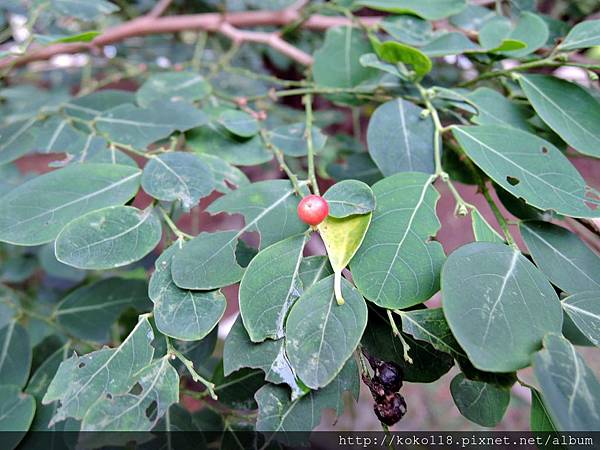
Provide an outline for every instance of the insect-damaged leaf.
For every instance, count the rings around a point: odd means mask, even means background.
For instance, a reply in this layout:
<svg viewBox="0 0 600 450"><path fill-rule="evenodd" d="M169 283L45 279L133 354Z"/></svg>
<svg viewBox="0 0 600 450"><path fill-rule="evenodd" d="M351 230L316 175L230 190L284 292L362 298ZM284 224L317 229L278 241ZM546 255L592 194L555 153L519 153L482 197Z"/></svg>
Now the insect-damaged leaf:
<svg viewBox="0 0 600 450"><path fill-rule="evenodd" d="M240 283L239 298L240 313L245 327L250 337L253 342L260 342L266 339L281 339L284 335L284 324L289 310L302 292L302 287L299 275L300 267L303 257L303 251L307 238L303 233L286 239L272 245L261 251L249 264Z"/></svg>

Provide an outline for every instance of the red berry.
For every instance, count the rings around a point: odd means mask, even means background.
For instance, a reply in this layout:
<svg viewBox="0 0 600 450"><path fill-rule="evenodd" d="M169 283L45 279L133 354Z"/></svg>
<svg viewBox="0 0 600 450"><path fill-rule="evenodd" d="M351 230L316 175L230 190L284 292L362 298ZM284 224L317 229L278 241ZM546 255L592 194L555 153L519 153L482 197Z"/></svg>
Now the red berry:
<svg viewBox="0 0 600 450"><path fill-rule="evenodd" d="M304 222L312 226L315 226L319 224L326 218L329 213L329 206L327 202L323 197L316 195L308 195L301 200L298 206L297 210L299 218Z"/></svg>

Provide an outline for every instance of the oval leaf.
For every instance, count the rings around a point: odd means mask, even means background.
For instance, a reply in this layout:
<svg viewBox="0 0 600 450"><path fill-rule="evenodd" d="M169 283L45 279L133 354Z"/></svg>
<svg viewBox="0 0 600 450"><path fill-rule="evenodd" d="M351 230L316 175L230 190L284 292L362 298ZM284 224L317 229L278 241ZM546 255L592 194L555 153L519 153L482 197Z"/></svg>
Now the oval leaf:
<svg viewBox="0 0 600 450"><path fill-rule="evenodd" d="M147 107L154 102L160 100L164 102L169 102L181 100L191 102L205 98L211 91L211 86L202 76L196 73L186 72L166 72L162 73L152 74L137 91L136 98L139 105L143 107Z"/></svg>
<svg viewBox="0 0 600 450"><path fill-rule="evenodd" d="M544 403L548 409L553 422L560 431L583 431L596 430L600 419L600 384L593 372L576 352L574 347L563 337L555 334L548 334L544 339L542 350L536 354L533 362L535 374L540 386Z"/></svg>
<svg viewBox="0 0 600 450"><path fill-rule="evenodd" d="M505 243L504 239L497 232L485 219L477 209L473 209L471 212L471 217L473 234L476 241L480 242Z"/></svg>
<svg viewBox="0 0 600 450"><path fill-rule="evenodd" d="M249 114L245 112L236 110L227 110L220 114L218 121L221 125L230 132L241 137L248 138L257 134L259 130L259 125L257 120Z"/></svg>
<svg viewBox="0 0 600 450"><path fill-rule="evenodd" d="M123 204L132 198L138 190L141 170L126 166L102 164L86 164L84 165L74 165L39 176L19 186L0 199L0 240L18 245L39 245L54 240L64 226L71 221L88 212L109 206Z"/></svg>
<svg viewBox="0 0 600 450"><path fill-rule="evenodd" d="M2 442L3 448L10 450L16 447L29 429L34 417L36 406L35 399L31 395L20 392L19 387L14 385L2 385L0 388L0 430L3 434Z"/></svg>
<svg viewBox="0 0 600 450"><path fill-rule="evenodd" d="M596 346L600 346L600 291L593 291L589 292L582 292L569 296L561 302L563 309L567 314L581 333Z"/></svg>
<svg viewBox="0 0 600 450"><path fill-rule="evenodd" d="M370 120L367 132L367 141L369 153L383 174L389 176L399 172L405 172L416 171L428 173L434 173L434 126L431 117L421 118L422 109L402 99L396 99L387 102L377 108Z"/></svg>
<svg viewBox="0 0 600 450"><path fill-rule="evenodd" d="M394 309L405 308L422 302L428 299L439 289L439 274L445 256L440 243L428 241L440 227L440 223L435 213L435 208L439 195L431 183L433 177L420 173L402 173L387 178L375 184L373 189L377 202L372 221L363 243L353 259L351 266L353 278L360 292L369 300L383 307Z"/></svg>
<svg viewBox="0 0 600 450"><path fill-rule="evenodd" d="M144 190L154 198L165 201L180 200L184 209L188 210L197 204L200 199L210 194L214 187L214 180L210 168L196 155L183 152L172 152L163 154L151 159L144 169L141 182Z"/></svg>
<svg viewBox="0 0 600 450"><path fill-rule="evenodd" d="M329 216L336 218L342 218L352 215L369 213L375 209L375 197L370 187L366 184L357 180L344 180L334 185L328 189L324 196L329 205Z"/></svg>
<svg viewBox="0 0 600 450"><path fill-rule="evenodd" d="M341 306L335 303L333 289L333 277L328 277L307 290L298 300L292 308L286 322L286 349L290 362L296 373L306 386L316 389L326 386L336 377L359 343L367 323L367 309L365 301L356 289L346 280L342 279L342 292L346 303Z"/></svg>
<svg viewBox="0 0 600 450"><path fill-rule="evenodd" d="M575 25L569 32L562 43L558 46L562 50L574 50L582 48L586 48L600 45L600 20L588 20Z"/></svg>
<svg viewBox="0 0 600 450"><path fill-rule="evenodd" d="M551 282L559 287L564 291L570 293L592 290L600 290L600 258L590 248L585 245L577 235L562 227L545 222L537 221L521 222L520 228L522 236L537 266L547 275Z"/></svg>
<svg viewBox="0 0 600 450"><path fill-rule="evenodd" d="M173 257L180 249L177 243L163 252L155 263L155 270L151 278L148 290L149 295L154 304L154 315L157 328L163 333L174 338L186 341L194 341L202 339L210 333L222 317L226 307L226 299L220 291L203 292L184 290L177 287L172 280L171 269Z"/></svg>
<svg viewBox="0 0 600 450"><path fill-rule="evenodd" d="M455 403L462 415L473 422L486 427L492 427L498 424L502 419L510 401L510 390L504 387L497 386L493 384L479 381L469 380L461 373L453 378L450 387L451 393Z"/></svg>
<svg viewBox="0 0 600 450"><path fill-rule="evenodd" d="M295 124L280 126L269 132L268 136L271 143L285 154L289 156L298 157L307 155L307 135L305 123L295 123ZM326 143L327 137L319 128L312 127L312 132L313 150L317 153L322 150Z"/></svg>
<svg viewBox="0 0 600 450"><path fill-rule="evenodd" d="M12 320L9 324L0 330L0 378L2 384L8 384L23 387L26 383L29 376L32 360L32 353L29 336L26 330L19 324Z"/></svg>
<svg viewBox="0 0 600 450"><path fill-rule="evenodd" d="M561 214L577 217L600 217L600 200L593 199L583 178L566 157L552 144L532 134L514 128L487 126L453 127L453 133L466 154L491 178L516 197L521 197L530 204L543 210L551 209Z"/></svg>
<svg viewBox="0 0 600 450"><path fill-rule="evenodd" d="M157 215L150 209L143 211L133 207L125 206L118 206L95 211L87 214L71 222L61 231L56 240L55 247L56 256L59 261L74 267L82 269L109 269L126 265L141 259L153 250L159 243L162 233L162 227Z"/></svg>
<svg viewBox="0 0 600 450"><path fill-rule="evenodd" d="M600 123L600 103L584 89L576 84L550 76L540 75L523 75L518 77L521 87L537 113L544 122L571 146L580 152L591 156L600 157L600 134L598 130Z"/></svg>
<svg viewBox="0 0 600 450"><path fill-rule="evenodd" d="M239 295L239 306L244 325L250 337L253 342L260 342L266 339L278 339L284 336L284 324L289 310L302 292L302 288L299 276L300 265L303 258L303 250L308 237L302 234L288 238L270 246L260 252L249 264L240 284Z"/></svg>
<svg viewBox="0 0 600 450"><path fill-rule="evenodd" d="M474 366L481 370L492 372L508 372L529 366L531 355L540 347L543 336L549 332L560 332L562 324L562 314L557 296L551 285L539 270L519 252L505 245L488 243L472 243L461 247L450 255L443 269L442 278L443 307L446 318L454 335Z"/></svg>

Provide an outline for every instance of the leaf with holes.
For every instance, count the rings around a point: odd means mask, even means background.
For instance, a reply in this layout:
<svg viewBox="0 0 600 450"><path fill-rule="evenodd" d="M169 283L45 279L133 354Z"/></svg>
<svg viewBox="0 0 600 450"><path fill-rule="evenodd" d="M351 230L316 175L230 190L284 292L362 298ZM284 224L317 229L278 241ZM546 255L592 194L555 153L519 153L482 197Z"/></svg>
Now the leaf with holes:
<svg viewBox="0 0 600 450"><path fill-rule="evenodd" d="M42 175L22 184L0 199L0 241L21 245L37 245L53 241L66 224L88 212L110 206L123 204L133 197L138 190L141 171L136 168L118 165L93 164L74 165Z"/></svg>
<svg viewBox="0 0 600 450"><path fill-rule="evenodd" d="M301 397L290 399L289 392L285 387L268 384L262 387L255 396L259 411L255 429L265 435L269 440L274 439L288 446L302 445L307 442L311 431L320 423L323 409L333 408L337 416L341 415L344 409L343 392L349 392L355 400L359 393L358 368L354 360L349 360L336 378L323 389L312 391Z"/></svg>
<svg viewBox="0 0 600 450"><path fill-rule="evenodd" d="M596 346L600 346L600 291L590 291L586 292L580 292L572 295L566 298L561 302L563 309L573 322L579 331L590 341Z"/></svg>
<svg viewBox="0 0 600 450"><path fill-rule="evenodd" d="M531 205L543 210L551 209L559 213L576 217L600 217L600 197L594 195L579 173L566 157L552 144L532 134L514 128L486 125L485 126L453 127L453 134L469 158L494 180L513 195L522 198Z"/></svg>
<svg viewBox="0 0 600 450"><path fill-rule="evenodd" d="M61 363L42 401L44 405L57 401L61 401L49 426L68 418L82 419L94 404L100 404L119 394L126 394L137 381L136 374L151 363L154 353L154 349L151 345L154 335L147 316L141 316L137 324L120 346L115 348L105 348L80 356L74 355Z"/></svg>
<svg viewBox="0 0 600 450"><path fill-rule="evenodd" d="M545 222L536 221L521 222L520 229L524 240L536 264L548 277L550 281L566 292L573 293L584 291L600 290L600 257L593 252L577 235L562 227Z"/></svg>
<svg viewBox="0 0 600 450"><path fill-rule="evenodd" d="M61 262L80 269L109 269L123 266L132 263L141 259L153 250L158 244L162 235L162 228L159 218L152 209L142 210L128 206L115 206L94 211L84 215L67 224L56 238L55 249L57 259Z"/></svg>
<svg viewBox="0 0 600 450"><path fill-rule="evenodd" d="M301 388L285 353L285 339L267 340L260 343L252 342L242 322L241 317L238 317L225 341L223 352L224 375L227 376L243 368L253 368L262 370L265 374L265 380L275 384L287 384L292 390L292 397L295 398L305 393L305 389Z"/></svg>
<svg viewBox="0 0 600 450"><path fill-rule="evenodd" d="M152 158L144 168L141 182L143 190L157 199L165 201L180 201L184 209L189 210L197 204L200 199L210 194L214 187L214 180L209 167L197 155L183 152L170 152Z"/></svg>
<svg viewBox="0 0 600 450"><path fill-rule="evenodd" d="M521 87L537 113L544 122L570 145L580 152L591 156L600 157L600 135L597 130L600 125L600 102L584 89L576 84L550 76L540 75L523 75L518 78Z"/></svg>
<svg viewBox="0 0 600 450"><path fill-rule="evenodd" d="M537 268L519 252L505 245L479 242L462 246L450 255L443 268L442 279L443 307L445 316L452 332L476 369L492 372L509 372L528 366L533 353L538 349L545 334L549 332L560 332L562 324L562 314L558 297L549 282Z"/></svg>
<svg viewBox="0 0 600 450"><path fill-rule="evenodd" d="M505 413L510 401L510 389L485 382L471 380L467 379L462 372L453 378L450 387L453 399L457 407L463 416L472 421L485 427L493 427L501 421Z"/></svg>
<svg viewBox="0 0 600 450"><path fill-rule="evenodd" d="M316 389L326 386L336 377L359 343L367 323L367 308L363 298L349 282L343 279L341 288L345 301L344 305L336 304L333 291L333 276L322 280L303 293L291 309L286 322L286 350L291 364L298 376L306 386Z"/></svg>
<svg viewBox="0 0 600 450"><path fill-rule="evenodd" d="M301 234L280 241L259 252L247 267L240 284L239 295L239 308L243 322L252 342L261 342L267 339L279 339L283 337L285 320L290 309L303 290L299 276L300 265L302 261L304 247L308 239L306 235Z"/></svg>
<svg viewBox="0 0 600 450"><path fill-rule="evenodd" d="M173 257L180 251L179 244L175 243L161 254L155 263L155 270L150 280L148 294L154 305L153 309L156 326L163 334L185 341L194 341L202 339L210 333L222 317L226 307L226 299L220 291L201 292L181 289L175 285L172 279L171 269Z"/></svg>
<svg viewBox="0 0 600 450"><path fill-rule="evenodd" d="M434 173L434 126L431 117L422 118L423 110L413 104L402 99L396 99L387 102L377 108L370 119L367 132L367 141L369 153L385 177L400 172L410 172L415 171L429 173Z"/></svg>
<svg viewBox="0 0 600 450"><path fill-rule="evenodd" d="M543 401L549 412L553 422L559 431L584 431L595 430L600 420L600 384L593 372L576 352L574 347L562 336L555 334L549 334L544 337L543 349L536 354L533 360L533 364L535 375L540 385Z"/></svg>
<svg viewBox="0 0 600 450"><path fill-rule="evenodd" d="M438 242L430 242L429 238L435 234L441 225L435 213L435 208L439 195L432 185L433 177L423 173L401 173L384 179L372 186L377 202L371 224L363 242L351 264L353 278L360 292L369 300L380 306L393 309L405 308L422 302L428 299L439 289L439 273L445 257L442 247Z"/></svg>
<svg viewBox="0 0 600 450"><path fill-rule="evenodd" d="M117 319L126 309L133 308L139 312L147 312L151 307L147 292L147 286L146 281L113 277L102 280L81 287L68 294L57 306L53 315L61 326L70 334L81 339L104 343L109 341L110 328Z"/></svg>

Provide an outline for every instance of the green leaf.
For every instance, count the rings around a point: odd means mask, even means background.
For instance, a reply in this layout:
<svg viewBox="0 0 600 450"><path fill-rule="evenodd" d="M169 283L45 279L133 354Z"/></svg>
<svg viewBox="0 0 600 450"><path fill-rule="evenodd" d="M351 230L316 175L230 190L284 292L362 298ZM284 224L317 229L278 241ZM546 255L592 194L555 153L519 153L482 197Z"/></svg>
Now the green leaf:
<svg viewBox="0 0 600 450"><path fill-rule="evenodd" d="M477 109L477 115L473 116L472 122L481 125L494 125L514 127L527 131L531 131L532 127L527 121L530 114L527 109L510 101L504 96L498 92L490 88L482 87L468 94L467 97L474 105Z"/></svg>
<svg viewBox="0 0 600 450"><path fill-rule="evenodd" d="M239 231L239 235L249 231L257 231L260 236L260 249L264 248L287 237L304 232L307 226L297 218L297 207L300 200L299 196L295 195L293 187L288 180L268 180L250 184L234 191L216 200L207 208L207 212L213 214L224 212L231 214L243 214L245 221L245 226ZM303 192L309 192L304 187Z"/></svg>
<svg viewBox="0 0 600 450"><path fill-rule="evenodd" d="M327 254L335 275L334 289L337 302L341 305L344 301L341 291L341 284L342 272L352 259L363 242L373 215L370 213L365 214L349 216L342 218L337 218L329 216L318 226L318 230L327 250Z"/></svg>
<svg viewBox="0 0 600 450"><path fill-rule="evenodd" d="M221 231L212 233L201 233L193 239L185 244L181 251L177 252L172 259L171 273L175 285L183 289L193 289L208 290L220 288L240 281L244 272L237 262L235 252L238 237L242 234L235 231Z"/></svg>
<svg viewBox="0 0 600 450"><path fill-rule="evenodd" d="M11 450L17 446L29 429L34 417L36 406L34 398L30 395L20 392L19 386L9 385L0 385L0 432L3 432L2 444L4 449Z"/></svg>
<svg viewBox="0 0 600 450"><path fill-rule="evenodd" d="M535 375L540 385L543 400L549 412L553 422L560 431L587 431L596 429L600 419L600 384L593 372L576 352L574 347L563 337L555 334L547 334L544 338L543 349L536 354L533 361Z"/></svg>
<svg viewBox="0 0 600 450"><path fill-rule="evenodd" d="M433 340L441 344L440 338L445 339L446 334L442 327L434 327L434 325L441 325L441 322L430 322L414 323L409 319L402 322L403 330L408 330L416 336L426 338L427 341L414 339L410 334L403 333L403 337L410 348L408 352L413 363L408 363L404 358L404 348L400 339L394 335L383 310L369 306L369 321L361 342L370 355L377 357L385 361L392 361L401 366L404 373L404 380L408 382L429 383L436 381L450 370L454 364L454 360L450 354L436 350L428 341ZM444 334L434 337L430 335L440 330Z"/></svg>
<svg viewBox="0 0 600 450"><path fill-rule="evenodd" d="M449 32L441 35L424 46L420 49L424 54L430 57L437 57L449 55L454 55L481 51L481 48L470 40L467 36L460 32Z"/></svg>
<svg viewBox="0 0 600 450"><path fill-rule="evenodd" d="M256 165L272 160L273 154L266 147L260 136L255 136L249 139L243 139L234 135L217 123L212 122L193 130L187 134L187 142L195 153L219 157L231 164L239 166Z"/></svg>
<svg viewBox="0 0 600 450"><path fill-rule="evenodd" d="M566 292L575 293L583 291L600 290L600 257L584 244L577 235L562 227L545 222L537 221L527 221L521 223L520 230L523 238L537 266L547 275L551 282Z"/></svg>
<svg viewBox="0 0 600 450"><path fill-rule="evenodd" d="M327 256L310 256L302 259L299 270L299 276L304 290L306 290L319 281L333 274L333 271L329 263Z"/></svg>
<svg viewBox="0 0 600 450"><path fill-rule="evenodd" d="M361 0L353 2L354 4L378 10L400 14L414 14L428 20L438 20L461 12L467 5L466 0Z"/></svg>
<svg viewBox="0 0 600 450"><path fill-rule="evenodd" d="M540 394L536 389L531 389L531 402L530 425L531 432L555 432L556 430L548 411L544 404Z"/></svg>
<svg viewBox="0 0 600 450"><path fill-rule="evenodd" d="M175 243L161 254L155 263L155 270L151 278L148 290L149 295L154 304L154 315L156 326L162 333L180 340L193 341L202 339L209 334L222 317L226 307L226 299L220 291L203 292L184 290L177 287L172 280L171 269L173 256L180 250L179 245Z"/></svg>
<svg viewBox="0 0 600 450"><path fill-rule="evenodd" d="M441 244L429 240L441 226L435 214L435 206L440 195L431 184L433 177L423 173L399 173L374 184L373 189L377 202L370 227L360 248L352 261L351 268L353 279L361 293L369 300L382 307L394 309L405 308L422 302L428 299L439 289L439 273L445 257Z"/></svg>
<svg viewBox="0 0 600 450"><path fill-rule="evenodd" d="M101 34L99 31L92 30L70 35L61 34L41 35L36 35L36 40L40 42L41 44L46 45L58 43L88 42L90 42L96 37Z"/></svg>
<svg viewBox="0 0 600 450"><path fill-rule="evenodd" d="M393 75L403 80L408 80L408 74L406 70L401 71L398 65L385 62L379 59L379 57L374 53L368 53L361 55L359 60L361 65L365 67L373 68Z"/></svg>
<svg viewBox="0 0 600 450"><path fill-rule="evenodd" d="M470 4L460 12L450 17L449 22L456 27L465 30L477 31L490 19L496 15L495 11L484 6Z"/></svg>
<svg viewBox="0 0 600 450"><path fill-rule="evenodd" d="M118 165L94 164L74 165L39 176L19 186L0 199L0 240L18 245L37 245L52 241L66 224L85 213L109 206L123 204L133 197L138 189L141 171L136 168Z"/></svg>
<svg viewBox="0 0 600 450"><path fill-rule="evenodd" d="M515 27L507 37L509 40L523 42L526 44L525 48L507 51L503 51L503 54L513 57L523 57L531 54L537 50L545 46L549 35L549 29L545 22L539 15L529 12L525 12L520 15Z"/></svg>
<svg viewBox="0 0 600 450"><path fill-rule="evenodd" d="M498 52L507 50L507 47L514 47L516 44L525 49L528 45L524 42L516 41L509 38L512 30L512 24L508 18L501 16L495 16L484 23L479 32L478 38L481 46L489 52Z"/></svg>
<svg viewBox="0 0 600 450"><path fill-rule="evenodd" d="M375 197L370 187L366 184L357 180L345 180L331 186L326 192L324 196L329 205L329 216L336 218L344 218L352 215L369 213L375 209Z"/></svg>
<svg viewBox="0 0 600 450"><path fill-rule="evenodd" d="M305 123L295 123L293 124L281 126L274 129L268 133L269 139L272 144L279 149L286 155L295 157L306 156L308 151L307 146L307 136ZM317 153L321 151L325 145L327 137L318 127L312 127L313 150Z"/></svg>
<svg viewBox="0 0 600 450"><path fill-rule="evenodd" d="M561 302L563 309L574 323L578 330L590 341L596 346L600 346L600 291L590 291L588 292L579 292L568 297Z"/></svg>
<svg viewBox="0 0 600 450"><path fill-rule="evenodd" d="M16 292L4 285L0 284L0 330L2 329L11 323L19 310L19 298ZM312 276L312 272L307 272L307 276ZM311 262L311 268L313 263Z"/></svg>
<svg viewBox="0 0 600 450"><path fill-rule="evenodd" d="M32 353L29 336L26 330L14 320L0 330L0 379L3 384L14 385L20 388L25 386L30 372L32 357Z"/></svg>
<svg viewBox="0 0 600 450"><path fill-rule="evenodd" d="M142 210L128 206L115 206L88 213L68 223L58 235L55 244L56 257L59 261L74 267L82 269L110 269L127 265L141 259L153 250L158 244L162 235L162 227L159 219L152 209Z"/></svg>
<svg viewBox="0 0 600 450"><path fill-rule="evenodd" d="M261 342L267 339L281 339L284 335L284 325L288 312L302 291L299 275L300 264L303 258L303 250L307 240L306 235L300 234L280 241L261 251L249 264L240 283L239 294L239 308L243 322L252 342Z"/></svg>
<svg viewBox="0 0 600 450"><path fill-rule="evenodd" d="M529 366L531 355L540 347L543 336L549 332L560 332L562 324L562 314L556 293L542 273L519 252L505 245L479 242L462 246L448 257L442 273L442 288L444 313L453 334L468 356L472 364L478 369L491 372L509 372Z"/></svg>
<svg viewBox="0 0 600 450"><path fill-rule="evenodd" d="M90 121L101 115L103 112L124 104L131 104L135 103L135 95L131 92L119 90L106 89L94 92L84 96L72 98L62 106L65 113L71 116L85 120Z"/></svg>
<svg viewBox="0 0 600 450"><path fill-rule="evenodd" d="M432 70L432 62L429 57L419 50L413 47L393 41L380 42L373 34L370 38L372 46L379 58L386 62L394 64L401 63L408 64L411 66L418 78L422 78L426 74Z"/></svg>
<svg viewBox="0 0 600 450"><path fill-rule="evenodd" d="M384 175L389 176L399 172L409 172L416 171L428 173L434 173L434 125L431 117L423 118L421 115L423 110L413 104L399 98L385 103L377 108L370 119L367 132L367 141L369 152L374 161Z"/></svg>
<svg viewBox="0 0 600 450"><path fill-rule="evenodd" d="M167 102L159 101L146 108L141 108L128 104L121 105L106 111L96 118L96 129L111 141L141 149L145 149L149 145L161 139L166 138L176 131L185 131L205 124L208 119L206 114L185 101Z"/></svg>
<svg viewBox="0 0 600 450"><path fill-rule="evenodd" d="M179 377L176 371L169 362L171 356L167 355L153 362L136 374L141 391L140 393L122 393L106 400L97 402L92 405L84 417L81 426L81 431L120 431L124 430L147 431L151 430L171 405L179 401ZM107 439L109 443L112 437L103 435Z"/></svg>
<svg viewBox="0 0 600 450"><path fill-rule="evenodd" d="M574 26L569 32L563 41L559 46L559 49L566 51L576 50L582 48L587 48L600 45L600 20L587 20L589 21L584 21Z"/></svg>
<svg viewBox="0 0 600 450"><path fill-rule="evenodd" d="M358 398L359 388L359 379L358 368L354 360L349 360L336 378L325 388L310 392L303 396L290 401L289 392L285 387L268 384L262 387L255 396L259 411L255 429L271 439L275 439L287 446L303 445L308 439L310 431L320 423L323 409L333 408L338 416L343 412L344 406L342 394L349 391L354 398Z"/></svg>
<svg viewBox="0 0 600 450"><path fill-rule="evenodd" d="M477 209L473 209L471 212L471 217L473 234L476 241L481 242L485 242L498 243L502 244L506 242L504 239L485 219Z"/></svg>
<svg viewBox="0 0 600 450"><path fill-rule="evenodd" d="M464 352L456 341L446 321L442 308L429 308L425 309L417 309L409 311L398 311L402 321L402 331L412 336L416 339L429 343L434 349L453 355L464 356Z"/></svg>
<svg viewBox="0 0 600 450"><path fill-rule="evenodd" d="M255 410L257 407L254 397L255 393L265 384L264 379L264 373L260 370L242 369L237 371L226 377L223 372L223 365L219 364L216 369L211 381L215 384L215 391L218 397L219 402L234 409L251 410Z"/></svg>
<svg viewBox="0 0 600 450"><path fill-rule="evenodd" d="M384 17L380 24L381 28L396 40L409 45L418 46L425 45L433 39L433 28L430 22L411 15L401 15L399 16L390 16Z"/></svg>
<svg viewBox="0 0 600 450"><path fill-rule="evenodd" d="M243 368L253 368L262 370L265 374L265 380L275 384L285 383L291 387L294 398L305 393L299 385L285 353L285 341L281 339L275 341L269 340L259 343L252 342L239 316L226 338L223 351L224 374L227 376L234 372Z"/></svg>
<svg viewBox="0 0 600 450"><path fill-rule="evenodd" d="M225 110L219 117L218 122L226 129L237 136L248 138L257 134L259 130L259 125L257 120L252 116L246 112L235 110Z"/></svg>
<svg viewBox="0 0 600 450"><path fill-rule="evenodd" d="M565 156L552 144L532 134L514 128L487 125L474 127L453 127L453 134L470 159L495 181L516 197L522 197L527 203L540 209L551 209L561 214L577 217L599 217L600 212L595 208L600 202L591 198L584 180Z"/></svg>
<svg viewBox="0 0 600 450"><path fill-rule="evenodd" d="M61 326L70 334L81 339L105 343L109 341L110 328L117 319L126 309L133 308L138 311L144 312L149 310L151 306L148 299L146 282L141 280L118 278L106 279L78 288L65 297L57 306L53 315Z"/></svg>
<svg viewBox="0 0 600 450"><path fill-rule="evenodd" d="M86 277L86 272L82 270L74 268L60 262L56 258L54 248L54 242L43 246L39 252L38 255L39 262L41 267L47 275L65 280L76 282L82 281Z"/></svg>
<svg viewBox="0 0 600 450"><path fill-rule="evenodd" d="M343 88L352 88L373 77L377 74L376 70L363 67L358 60L362 54L370 52L371 46L368 40L360 30L351 26L330 28L326 31L324 45L314 53L313 75L316 83L321 86Z"/></svg>
<svg viewBox="0 0 600 450"><path fill-rule="evenodd" d="M339 163L332 163L327 166L327 173L334 179L339 181L349 179L356 179L364 182L370 185L378 181L383 177L380 171L373 161L369 154L365 153L357 153L355 154L351 154L343 161Z"/></svg>
<svg viewBox="0 0 600 450"><path fill-rule="evenodd" d="M105 348L80 356L75 355L62 362L43 399L42 404L48 404L55 401L61 401L49 426L68 418L82 419L94 404L98 405L112 400L106 397L109 393L113 398L120 394L126 394L137 381L136 377L138 372L150 365L155 350L151 345L154 335L147 316L142 316L137 324L126 339L116 348Z"/></svg>
<svg viewBox="0 0 600 450"><path fill-rule="evenodd" d="M51 0L51 8L62 15L71 16L86 21L91 21L96 19L100 16L110 14L119 10L118 6L106 0Z"/></svg>
<svg viewBox="0 0 600 450"><path fill-rule="evenodd" d="M342 293L345 299L345 305L337 305L334 300L333 285L333 276L322 280L303 293L289 312L286 323L286 349L290 362L296 373L306 386L316 389L326 386L336 377L359 343L367 323L367 307L361 295L347 280L342 280Z"/></svg>
<svg viewBox="0 0 600 450"><path fill-rule="evenodd" d="M142 107L146 108L156 101L160 101L161 104L176 101L182 101L191 102L202 99L211 93L212 88L208 82L200 75L196 73L186 72L165 72L153 74L146 80L136 93L137 103Z"/></svg>
<svg viewBox="0 0 600 450"><path fill-rule="evenodd" d="M206 154L197 154L198 158L204 162L210 168L215 184L214 189L221 193L226 194L232 190L251 184L244 173L224 160L214 156Z"/></svg>
<svg viewBox="0 0 600 450"><path fill-rule="evenodd" d="M600 122L600 103L585 90L576 84L550 76L542 75L523 75L518 77L521 87L537 113L544 122L571 146L580 152L591 156L600 157L600 135L597 130Z"/></svg>
<svg viewBox="0 0 600 450"><path fill-rule="evenodd" d="M168 152L151 159L144 169L141 182L143 190L157 199L165 201L181 201L183 209L188 210L197 204L200 199L210 194L214 187L214 180L209 167L197 155L183 152Z"/></svg>
<svg viewBox="0 0 600 450"><path fill-rule="evenodd" d="M450 387L451 392L455 403L462 415L473 422L486 427L493 427L501 421L505 413L510 401L510 390L493 384L477 381L467 379L461 372L453 378Z"/></svg>

